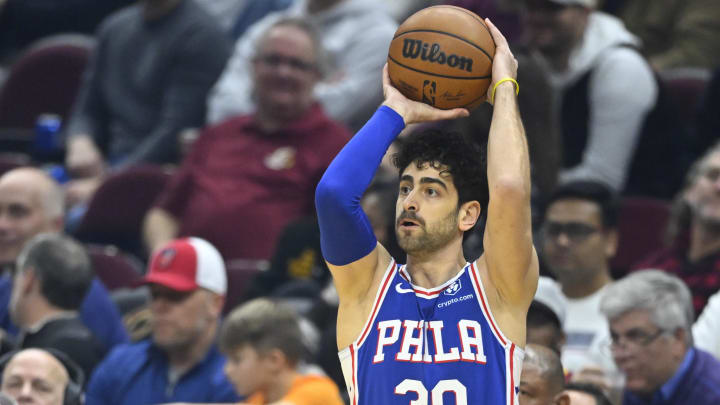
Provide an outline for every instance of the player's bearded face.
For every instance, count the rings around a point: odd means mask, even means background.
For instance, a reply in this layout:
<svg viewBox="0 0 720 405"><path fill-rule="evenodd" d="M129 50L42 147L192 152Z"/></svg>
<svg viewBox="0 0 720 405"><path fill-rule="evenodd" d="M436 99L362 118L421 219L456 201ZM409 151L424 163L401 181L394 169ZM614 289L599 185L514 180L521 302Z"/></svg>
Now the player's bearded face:
<svg viewBox="0 0 720 405"><path fill-rule="evenodd" d="M427 222L413 211L402 211L396 222L396 234L399 246L408 254L414 254L420 252L433 252L447 245L458 233L457 209L451 209L446 215L439 219ZM413 220L419 223L416 229L408 230L402 229L400 225L406 220Z"/></svg>

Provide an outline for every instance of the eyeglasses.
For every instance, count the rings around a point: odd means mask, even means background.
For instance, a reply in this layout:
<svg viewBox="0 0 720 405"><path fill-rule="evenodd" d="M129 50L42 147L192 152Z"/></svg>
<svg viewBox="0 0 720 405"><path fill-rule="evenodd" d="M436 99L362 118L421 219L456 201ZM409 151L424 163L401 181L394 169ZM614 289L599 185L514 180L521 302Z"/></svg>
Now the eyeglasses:
<svg viewBox="0 0 720 405"><path fill-rule="evenodd" d="M316 66L314 63L306 62L298 58L288 57L276 54L267 54L263 55L258 55L255 60L260 62L271 68L276 68L281 65L285 65L295 70L305 72L309 72L315 70Z"/></svg>
<svg viewBox="0 0 720 405"><path fill-rule="evenodd" d="M551 238L557 238L563 233L571 242L579 242L583 241L593 234L600 230L597 228L583 223L575 222L559 223L561 222L546 221L542 228L544 235Z"/></svg>
<svg viewBox="0 0 720 405"><path fill-rule="evenodd" d="M653 333L649 333L640 329L631 329L630 331L622 335L617 334L612 332L607 342L607 345L610 350L616 350L621 347L628 348L638 348L647 346L666 332L665 330L661 329Z"/></svg>

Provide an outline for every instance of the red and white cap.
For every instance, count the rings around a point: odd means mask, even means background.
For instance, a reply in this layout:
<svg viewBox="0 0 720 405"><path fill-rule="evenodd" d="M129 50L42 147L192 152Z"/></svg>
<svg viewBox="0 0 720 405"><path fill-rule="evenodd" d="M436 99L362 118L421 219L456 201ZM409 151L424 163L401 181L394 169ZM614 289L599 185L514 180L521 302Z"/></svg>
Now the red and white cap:
<svg viewBox="0 0 720 405"><path fill-rule="evenodd" d="M158 284L177 291L193 291L201 287L221 295L225 295L227 288L227 281L225 264L218 250L211 244L205 240L194 237L172 240L152 255L148 273L143 280L143 284Z"/></svg>

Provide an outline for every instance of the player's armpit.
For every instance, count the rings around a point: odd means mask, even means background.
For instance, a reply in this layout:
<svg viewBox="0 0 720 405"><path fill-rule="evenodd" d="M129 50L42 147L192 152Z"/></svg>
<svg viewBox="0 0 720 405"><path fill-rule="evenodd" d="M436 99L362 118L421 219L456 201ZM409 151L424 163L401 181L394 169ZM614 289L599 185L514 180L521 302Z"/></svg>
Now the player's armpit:
<svg viewBox="0 0 720 405"><path fill-rule="evenodd" d="M334 283L341 301L358 301L363 300L369 295L373 295L377 288L383 273L392 259L390 255L384 247L378 242L376 246L369 254L362 258L346 265L339 266L326 262L332 274Z"/></svg>

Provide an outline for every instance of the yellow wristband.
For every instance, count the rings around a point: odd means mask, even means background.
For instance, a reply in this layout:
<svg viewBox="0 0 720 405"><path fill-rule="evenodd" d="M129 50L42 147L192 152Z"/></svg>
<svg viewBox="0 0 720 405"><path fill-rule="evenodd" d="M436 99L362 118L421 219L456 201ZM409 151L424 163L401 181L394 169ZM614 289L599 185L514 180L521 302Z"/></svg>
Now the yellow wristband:
<svg viewBox="0 0 720 405"><path fill-rule="evenodd" d="M520 94L519 93L519 84L515 79L508 77L507 77L500 80L494 85L491 95L491 102L494 104L495 93L497 89L498 86L503 83L509 81L513 83L516 91L516 95Z"/></svg>

